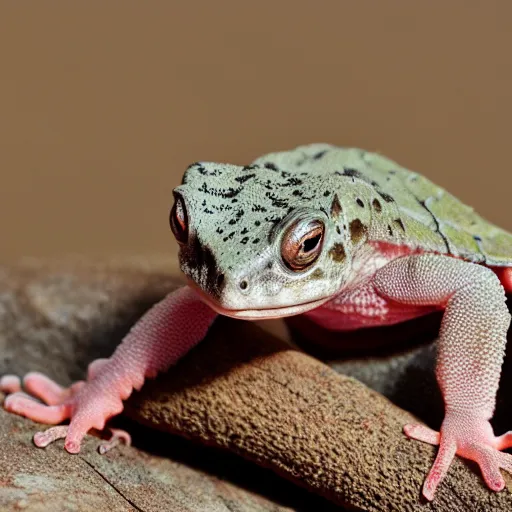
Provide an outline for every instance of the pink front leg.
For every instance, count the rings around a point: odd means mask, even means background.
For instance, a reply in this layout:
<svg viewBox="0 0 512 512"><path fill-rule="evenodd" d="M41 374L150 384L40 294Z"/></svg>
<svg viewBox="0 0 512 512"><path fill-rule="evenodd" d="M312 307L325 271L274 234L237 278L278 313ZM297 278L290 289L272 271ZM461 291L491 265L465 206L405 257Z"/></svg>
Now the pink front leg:
<svg viewBox="0 0 512 512"><path fill-rule="evenodd" d="M33 395L43 400L47 405L42 404L20 391L21 387L13 376L4 376L0 381L0 390L10 394L3 403L6 410L43 423L56 424L70 418L69 426L54 427L43 433L37 433L34 437L35 445L42 447L57 439L65 437L65 449L71 453L78 453L82 439L91 428L102 430L107 420L123 410L123 401L129 397L133 389L140 390L146 378L152 378L175 363L205 336L217 314L199 299L198 295L190 288L184 287L170 294L150 309L131 330L109 359L100 359L90 363L87 382L77 382L66 390L41 374L31 373L24 378L25 388ZM114 437L122 438L123 434L117 432Z"/></svg>
<svg viewBox="0 0 512 512"><path fill-rule="evenodd" d="M393 261L378 271L373 281L377 291L385 297L403 304L423 306L441 306L445 308L438 344L438 353L436 375L445 401L445 417L439 433L421 425L406 425L404 431L409 437L439 446L437 457L424 484L423 493L427 499L432 500L437 487L447 472L455 454L478 462L487 486L496 491L503 490L505 483L499 468L512 472L512 455L499 451L512 446L512 432L496 437L489 422L494 412L495 402L505 350L507 329L510 323L510 316L506 306L504 290L495 274L487 267L444 256L428 254L404 257Z"/></svg>

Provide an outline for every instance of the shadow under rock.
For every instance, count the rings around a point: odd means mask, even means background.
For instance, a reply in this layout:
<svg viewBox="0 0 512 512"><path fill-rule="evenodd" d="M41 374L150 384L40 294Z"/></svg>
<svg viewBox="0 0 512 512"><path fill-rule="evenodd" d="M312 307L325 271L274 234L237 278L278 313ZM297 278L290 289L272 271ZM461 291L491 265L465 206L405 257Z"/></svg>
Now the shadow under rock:
<svg viewBox="0 0 512 512"><path fill-rule="evenodd" d="M393 326L364 329L345 333L336 333L322 330L317 326L311 326L296 320L289 322L294 342L305 351L320 359L338 372L355 378L369 387L382 394L399 407L412 413L432 428L439 430L444 416L444 406L442 396L435 376L436 348L435 344L442 314L437 313ZM502 370L500 385L497 396L496 411L492 423L497 435L512 429L511 417L512 403L512 327L508 333L507 352Z"/></svg>

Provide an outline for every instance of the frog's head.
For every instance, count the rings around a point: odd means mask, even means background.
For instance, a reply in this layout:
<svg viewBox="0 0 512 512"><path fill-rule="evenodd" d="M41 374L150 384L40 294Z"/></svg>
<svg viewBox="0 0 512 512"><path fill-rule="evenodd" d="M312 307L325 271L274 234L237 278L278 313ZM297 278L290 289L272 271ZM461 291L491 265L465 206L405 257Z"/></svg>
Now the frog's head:
<svg viewBox="0 0 512 512"><path fill-rule="evenodd" d="M182 184L174 190L174 203L170 216L171 228L180 246L180 266L192 285L212 308L224 315L248 319L282 317L301 313L317 307L331 298L340 288L347 278L351 262L350 247L344 227L341 205L328 176L282 171L272 164L241 166L201 162L190 166L184 176Z"/></svg>

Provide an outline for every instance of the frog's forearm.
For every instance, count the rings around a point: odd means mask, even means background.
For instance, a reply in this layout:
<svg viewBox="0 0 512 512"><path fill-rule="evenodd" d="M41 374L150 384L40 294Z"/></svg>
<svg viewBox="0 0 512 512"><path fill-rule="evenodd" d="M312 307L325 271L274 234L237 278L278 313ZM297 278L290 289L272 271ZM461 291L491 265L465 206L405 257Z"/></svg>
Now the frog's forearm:
<svg viewBox="0 0 512 512"><path fill-rule="evenodd" d="M440 446L436 460L425 482L423 493L428 499L432 499L437 486L446 473L455 454L474 460L479 464L485 480L491 489L500 490L504 487L504 481L499 468L512 469L512 456L498 451L510 447L510 435L495 438L489 420L493 414L506 343L506 334L511 319L506 305L504 290L495 274L488 268L445 256L429 255L404 257L393 261L376 273L374 283L378 291L388 298L402 303L422 305L438 305L445 308L438 344L437 378L445 401L445 418L439 434L421 425L410 425L405 428L407 435L419 440Z"/></svg>
<svg viewBox="0 0 512 512"><path fill-rule="evenodd" d="M79 451L81 439L92 428L102 429L107 419L123 410L122 401L129 397L133 389L140 389L146 377L153 377L173 364L203 338L216 316L215 312L200 300L196 293L187 287L175 291L150 309L128 334L110 358L90 363L88 382L77 384L66 391L39 374L29 374L24 382L32 394L39 397L49 405L43 405L35 402L23 394L17 393L9 396L4 404L7 409L40 422L57 423L69 417L71 421L67 431L48 431L35 437L36 444L44 446L56 438L66 436L65 447L71 452Z"/></svg>
<svg viewBox="0 0 512 512"><path fill-rule="evenodd" d="M510 321L510 316L506 306L504 290L495 274L488 268L445 256L425 255L397 259L386 266L376 274L375 281L378 291L391 299L403 303L419 305L437 305L445 307L438 345L437 378L443 394L447 410L458 410L481 414L487 419L492 415L503 361L506 342L506 334Z"/></svg>
<svg viewBox="0 0 512 512"><path fill-rule="evenodd" d="M154 377L160 372L165 370L175 363L205 336L209 327L217 315L211 308L201 301L196 293L188 287L184 287L169 295L151 309L134 326L115 351L108 361L108 369L99 368L98 380L107 379L116 383L120 390L123 384L131 391L131 388L140 389L145 379Z"/></svg>

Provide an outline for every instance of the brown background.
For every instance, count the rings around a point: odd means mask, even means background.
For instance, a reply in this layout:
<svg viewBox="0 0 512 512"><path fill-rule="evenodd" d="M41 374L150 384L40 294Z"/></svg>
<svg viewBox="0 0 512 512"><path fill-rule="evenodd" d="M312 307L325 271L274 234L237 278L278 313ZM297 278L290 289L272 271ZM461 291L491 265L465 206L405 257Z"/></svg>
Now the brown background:
<svg viewBox="0 0 512 512"><path fill-rule="evenodd" d="M0 260L6 261L29 255L167 253L174 250L167 222L172 190L187 164L200 159L245 163L263 153L317 140L381 151L408 166L421 171L481 211L488 218L512 230L510 157L512 110L512 4L511 0L355 1L122 1L46 2L0 2Z"/></svg>

